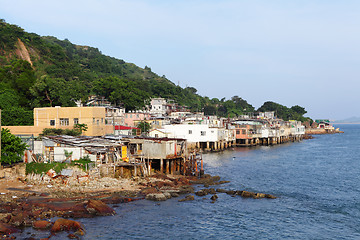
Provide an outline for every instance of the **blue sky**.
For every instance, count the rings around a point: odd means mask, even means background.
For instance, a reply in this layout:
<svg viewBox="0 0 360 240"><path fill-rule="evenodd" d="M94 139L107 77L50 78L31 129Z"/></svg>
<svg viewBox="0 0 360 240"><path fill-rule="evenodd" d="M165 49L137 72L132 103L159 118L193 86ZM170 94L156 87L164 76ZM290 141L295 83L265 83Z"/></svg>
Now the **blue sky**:
<svg viewBox="0 0 360 240"><path fill-rule="evenodd" d="M68 39L75 44L96 47L107 55L131 62L141 67L148 66L159 75L164 75L173 82L183 87L190 86L195 87L201 95L220 99L224 97L228 99L235 95L242 97L257 108L265 101L274 101L287 106L299 105L305 107L308 112L307 116L314 118L342 119L354 116L360 116L359 94L360 60L360 1L308 0L224 0L220 1L214 0L166 0L92 0L82 1L0 0L0 17L10 23L18 25L29 32L34 32L42 36L49 35L62 39Z"/></svg>

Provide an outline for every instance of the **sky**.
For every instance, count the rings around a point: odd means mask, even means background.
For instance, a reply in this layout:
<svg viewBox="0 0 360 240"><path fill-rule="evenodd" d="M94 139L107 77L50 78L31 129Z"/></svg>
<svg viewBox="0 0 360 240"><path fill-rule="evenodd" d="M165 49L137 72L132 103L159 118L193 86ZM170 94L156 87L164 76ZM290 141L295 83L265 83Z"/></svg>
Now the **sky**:
<svg viewBox="0 0 360 240"><path fill-rule="evenodd" d="M273 101L289 107L299 105L306 108L308 116L314 119L323 118L338 120L360 115L360 27L360 1L356 0L193 0L64 0L60 1L38 0L0 0L0 17L9 23L18 25L28 32L33 32L43 36L54 36L60 39L69 39L73 44L97 47L103 54L133 63L141 67L147 66L160 76L165 75L168 79L182 87L195 87L200 95L212 98L230 98L236 95L246 100L256 108L260 107L265 101Z"/></svg>

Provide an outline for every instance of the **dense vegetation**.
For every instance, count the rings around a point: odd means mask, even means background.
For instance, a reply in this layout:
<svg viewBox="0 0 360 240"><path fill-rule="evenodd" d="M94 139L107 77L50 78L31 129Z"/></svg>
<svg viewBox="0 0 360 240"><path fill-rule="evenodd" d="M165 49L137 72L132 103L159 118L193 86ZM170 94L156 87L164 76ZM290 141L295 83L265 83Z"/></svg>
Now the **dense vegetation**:
<svg viewBox="0 0 360 240"><path fill-rule="evenodd" d="M224 117L235 117L244 113L255 111L254 107L241 97L235 96L228 100L224 98L220 100L216 98L211 99L198 95L196 89L192 87L181 88L170 81L164 76L160 76L152 72L150 67L141 68L131 63L104 55L96 48L75 45L66 39L60 40L54 37L42 37L34 33L28 33L16 25L9 24L0 19L0 106L2 110L2 125L32 125L33 121L32 108L37 107L58 106L74 106L76 100L85 101L89 95L95 94L104 96L114 104L125 106L127 110L143 109L151 97L161 97L175 100L178 104L186 106L193 111L203 111L209 115L216 115Z"/></svg>
<svg viewBox="0 0 360 240"><path fill-rule="evenodd" d="M1 164L11 164L22 161L22 156L23 156L27 146L20 138L10 133L9 129L3 128L1 130Z"/></svg>
<svg viewBox="0 0 360 240"><path fill-rule="evenodd" d="M73 161L69 162L53 162L49 163L39 162L33 162L26 164L26 174L45 174L51 169L52 169L58 174L60 174L62 170L76 166L84 170L84 171L88 169L92 162L89 157L85 157L78 160Z"/></svg>
<svg viewBox="0 0 360 240"><path fill-rule="evenodd" d="M309 118L307 118L303 117L303 115L308 112L304 108L297 105L293 106L294 107L289 108L280 104L269 101L263 104L263 105L257 110L261 112L270 111L274 111L276 116L284 120L299 120L303 122L309 120Z"/></svg>

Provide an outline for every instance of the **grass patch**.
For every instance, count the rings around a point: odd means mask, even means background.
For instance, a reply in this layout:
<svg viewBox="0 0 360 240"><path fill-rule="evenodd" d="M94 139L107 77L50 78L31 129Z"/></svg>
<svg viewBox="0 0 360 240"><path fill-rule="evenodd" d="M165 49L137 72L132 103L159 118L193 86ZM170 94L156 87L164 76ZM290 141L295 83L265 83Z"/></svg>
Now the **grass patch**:
<svg viewBox="0 0 360 240"><path fill-rule="evenodd" d="M54 162L52 163L40 163L32 162L27 164L26 165L26 174L32 174L30 173L39 174L46 173L51 169L52 169L58 174L64 169L68 167L70 165L67 163Z"/></svg>
<svg viewBox="0 0 360 240"><path fill-rule="evenodd" d="M75 161L73 161L70 163L53 162L51 163L41 163L33 162L26 164L26 174L32 174L30 173L39 174L43 174L47 173L50 169L52 169L58 174L60 174L62 170L72 166L77 166L84 170L89 169L89 164L93 163L92 162L88 156Z"/></svg>

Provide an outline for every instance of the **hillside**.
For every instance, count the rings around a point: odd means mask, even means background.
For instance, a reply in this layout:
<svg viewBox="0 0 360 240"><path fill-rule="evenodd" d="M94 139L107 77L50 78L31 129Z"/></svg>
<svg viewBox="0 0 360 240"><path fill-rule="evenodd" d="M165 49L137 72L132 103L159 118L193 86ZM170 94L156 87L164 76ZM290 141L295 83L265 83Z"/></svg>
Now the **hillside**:
<svg viewBox="0 0 360 240"><path fill-rule="evenodd" d="M29 125L33 124L32 111L33 107L60 106L75 106L74 100L85 100L90 95L95 94L104 96L114 104L125 106L127 110L142 109L151 97L160 97L173 99L179 104L187 106L194 111L202 110L207 114L214 114L226 117L234 117L245 112L253 112L255 108L240 97L235 96L228 100L224 98L220 100L216 98L211 99L198 95L196 89L192 87L182 88L169 81L165 76L159 76L148 67L142 68L119 59L103 55L99 49L87 46L81 46L73 44L66 39L62 40L49 36L42 37L34 33L28 33L18 26L6 23L4 19L0 21L0 107L3 111L2 117L3 125Z"/></svg>

